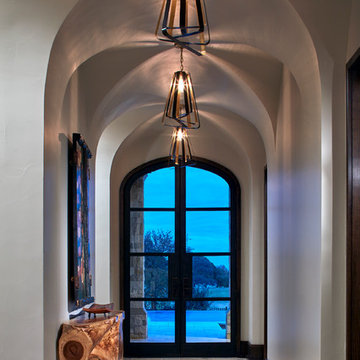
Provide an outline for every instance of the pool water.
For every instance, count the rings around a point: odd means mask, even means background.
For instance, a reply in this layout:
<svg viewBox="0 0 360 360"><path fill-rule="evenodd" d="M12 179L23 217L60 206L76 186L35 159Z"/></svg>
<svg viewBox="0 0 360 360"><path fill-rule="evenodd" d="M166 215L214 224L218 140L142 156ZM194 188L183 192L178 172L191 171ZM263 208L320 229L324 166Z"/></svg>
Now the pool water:
<svg viewBox="0 0 360 360"><path fill-rule="evenodd" d="M226 338L226 331L225 327L227 310L188 310L186 313L186 342L229 342ZM143 342L175 342L175 311L171 310L147 310L148 328L148 338L143 340L137 340Z"/></svg>

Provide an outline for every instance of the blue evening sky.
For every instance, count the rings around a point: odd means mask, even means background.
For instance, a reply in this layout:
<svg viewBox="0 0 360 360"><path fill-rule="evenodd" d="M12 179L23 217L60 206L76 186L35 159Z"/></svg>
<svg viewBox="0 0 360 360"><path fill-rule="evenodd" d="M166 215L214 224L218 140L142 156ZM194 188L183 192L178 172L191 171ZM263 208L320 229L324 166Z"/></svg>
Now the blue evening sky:
<svg viewBox="0 0 360 360"><path fill-rule="evenodd" d="M229 251L230 224L229 211L195 211L188 211L186 217L187 246L191 247L194 252L225 252ZM229 186L226 181L218 175L205 170L191 167L186 167L186 206L199 208L204 207L230 207L230 202ZM159 207L174 208L175 204L175 171L173 167L158 170L148 174L145 180L144 187L144 207ZM161 229L165 231L170 230L173 234L175 225L173 212L144 212L145 231ZM228 267L228 261L226 265L223 258L212 257L212 262L216 265L224 264Z"/></svg>

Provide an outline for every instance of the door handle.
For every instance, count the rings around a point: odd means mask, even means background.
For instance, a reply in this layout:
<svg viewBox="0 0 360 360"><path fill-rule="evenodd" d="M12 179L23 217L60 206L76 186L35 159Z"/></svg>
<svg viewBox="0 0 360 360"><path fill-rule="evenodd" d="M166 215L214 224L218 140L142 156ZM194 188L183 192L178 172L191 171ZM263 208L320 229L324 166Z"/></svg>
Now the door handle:
<svg viewBox="0 0 360 360"><path fill-rule="evenodd" d="M183 280L183 296L186 298L191 298L192 294L192 288L190 278L185 277Z"/></svg>
<svg viewBox="0 0 360 360"><path fill-rule="evenodd" d="M171 297L174 298L178 298L180 295L180 282L178 277L174 277L172 278L171 289Z"/></svg>

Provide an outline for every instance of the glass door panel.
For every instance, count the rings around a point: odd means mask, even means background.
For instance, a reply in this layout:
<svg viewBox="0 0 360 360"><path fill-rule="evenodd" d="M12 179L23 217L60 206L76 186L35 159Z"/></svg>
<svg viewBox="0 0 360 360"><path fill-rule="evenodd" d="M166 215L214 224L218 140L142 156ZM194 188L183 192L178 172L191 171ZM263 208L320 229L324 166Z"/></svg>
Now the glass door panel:
<svg viewBox="0 0 360 360"><path fill-rule="evenodd" d="M152 172L147 173L143 176L138 178L133 184L130 191L130 208L175 208L175 170L172 166L171 168L165 168Z"/></svg>
<svg viewBox="0 0 360 360"><path fill-rule="evenodd" d="M174 251L175 243L174 237L175 229L175 215L174 211L130 211L130 251L135 252L166 253Z"/></svg>
<svg viewBox="0 0 360 360"><path fill-rule="evenodd" d="M169 257L164 254L157 254L155 255L144 255L140 256L134 255L130 255L129 264L130 284L130 342L145 343L175 343L175 301L168 301L169 297Z"/></svg>
<svg viewBox="0 0 360 360"><path fill-rule="evenodd" d="M231 294L230 289L230 256L192 256L192 298L230 298Z"/></svg>
<svg viewBox="0 0 360 360"><path fill-rule="evenodd" d="M203 252L207 253L212 252L230 252L230 211L186 211L186 246L187 252Z"/></svg>
<svg viewBox="0 0 360 360"><path fill-rule="evenodd" d="M230 189L228 183L223 178L216 174L199 168L191 167L186 167L186 208L217 208L219 207L230 208Z"/></svg>
<svg viewBox="0 0 360 360"><path fill-rule="evenodd" d="M130 256L130 298L168 298L168 285L169 281L168 272L168 256Z"/></svg>
<svg viewBox="0 0 360 360"><path fill-rule="evenodd" d="M186 301L186 343L222 343L230 342L231 327L230 320L230 301L219 301L200 300L196 301Z"/></svg>
<svg viewBox="0 0 360 360"><path fill-rule="evenodd" d="M130 301L130 342L145 343L175 343L175 302L163 301Z"/></svg>

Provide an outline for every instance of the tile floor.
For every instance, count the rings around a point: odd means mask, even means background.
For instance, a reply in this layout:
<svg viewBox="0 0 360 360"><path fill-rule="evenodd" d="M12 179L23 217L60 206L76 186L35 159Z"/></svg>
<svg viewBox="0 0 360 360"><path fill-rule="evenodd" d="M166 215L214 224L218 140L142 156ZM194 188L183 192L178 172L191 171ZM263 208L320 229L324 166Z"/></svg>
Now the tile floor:
<svg viewBox="0 0 360 360"><path fill-rule="evenodd" d="M179 358L181 357L177 358L175 357L173 358L134 358L124 358L124 360L177 360L181 359L190 360L248 360L244 358Z"/></svg>

